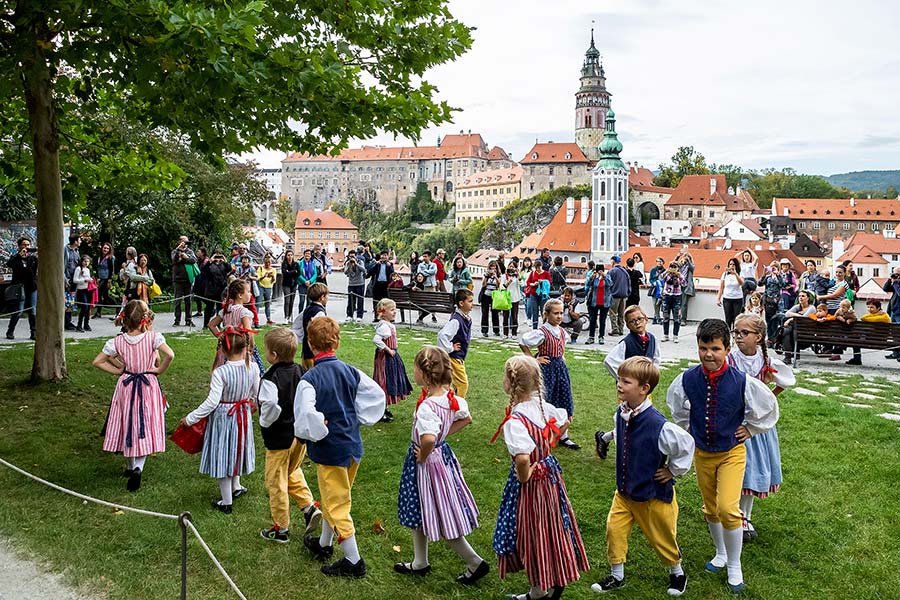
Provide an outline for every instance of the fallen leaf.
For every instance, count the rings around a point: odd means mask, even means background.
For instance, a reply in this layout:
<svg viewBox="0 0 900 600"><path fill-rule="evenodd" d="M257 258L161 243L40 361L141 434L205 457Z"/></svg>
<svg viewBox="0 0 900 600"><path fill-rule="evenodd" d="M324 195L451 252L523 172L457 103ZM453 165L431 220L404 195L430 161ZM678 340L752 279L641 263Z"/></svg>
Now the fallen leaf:
<svg viewBox="0 0 900 600"><path fill-rule="evenodd" d="M123 513L125 512L120 509L113 509L112 513L116 515L120 515L125 514Z"/></svg>
<svg viewBox="0 0 900 600"><path fill-rule="evenodd" d="M23 406L19 406L18 409L20 411L22 411L29 408L27 405L21 405Z"/></svg>
<svg viewBox="0 0 900 600"><path fill-rule="evenodd" d="M394 552L399 553L401 552L401 547L398 545L396 545L392 547L392 548Z"/></svg>
<svg viewBox="0 0 900 600"><path fill-rule="evenodd" d="M492 459L493 463L498 464L502 462L503 461L499 458L494 457L496 458Z"/></svg>
<svg viewBox="0 0 900 600"><path fill-rule="evenodd" d="M386 532L386 530L382 523L381 519L377 519L374 524L372 529L374 533L378 534L382 534Z"/></svg>

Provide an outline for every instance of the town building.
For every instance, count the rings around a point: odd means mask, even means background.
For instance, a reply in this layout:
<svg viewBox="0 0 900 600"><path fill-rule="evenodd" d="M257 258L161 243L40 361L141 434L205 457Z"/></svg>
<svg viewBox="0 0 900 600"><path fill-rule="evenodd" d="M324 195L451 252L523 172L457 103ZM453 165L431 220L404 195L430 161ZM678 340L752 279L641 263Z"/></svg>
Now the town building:
<svg viewBox="0 0 900 600"><path fill-rule="evenodd" d="M312 248L317 245L326 249L332 255L337 263L340 256L341 265L344 256L348 251L357 247L359 243L357 227L347 219L330 210L299 210L296 217L294 233L294 251L297 256L306 248Z"/></svg>
<svg viewBox="0 0 900 600"><path fill-rule="evenodd" d="M880 233L885 230L894 230L900 222L900 199L810 199L774 198L771 211L773 215L788 217L793 221L797 232L806 234L816 239L821 243L830 242L836 237L847 237L857 232Z"/></svg>
<svg viewBox="0 0 900 600"><path fill-rule="evenodd" d="M482 171L469 176L457 187L455 197L455 218L457 225L463 222L491 217L498 213L504 207L521 198L522 174L522 166L513 168Z"/></svg>
<svg viewBox="0 0 900 600"><path fill-rule="evenodd" d="M752 242L766 240L768 236L761 226L758 220L754 219L741 219L736 217L714 232L713 237L720 238L728 238L734 241L748 241Z"/></svg>
<svg viewBox="0 0 900 600"><path fill-rule="evenodd" d="M790 245L790 249L794 252L797 257L804 262L812 259L818 267L826 266L826 252L818 243L805 234L801 233L796 235L794 243Z"/></svg>
<svg viewBox="0 0 900 600"><path fill-rule="evenodd" d="M602 141L599 146L600 157L592 174L592 202L593 216L591 232L591 255L596 260L605 260L611 256L623 253L628 247L629 194L628 185L628 171L620 157L623 147L617 136L615 128L615 112L610 108L606 115L606 130Z"/></svg>
<svg viewBox="0 0 900 600"><path fill-rule="evenodd" d="M681 181L665 204L664 219L688 219L693 225L710 226L723 226L735 218L747 219L760 210L750 193L740 188L737 192L726 186L726 177L720 174L709 175L688 175L683 177Z"/></svg>
<svg viewBox="0 0 900 600"><path fill-rule="evenodd" d="M523 169L522 180L522 198L530 198L541 192L564 186L590 185L591 181L591 170L593 163L587 158L577 143L546 143L536 143L526 155L519 161Z"/></svg>
<svg viewBox="0 0 900 600"><path fill-rule="evenodd" d="M864 248L881 259L880 261L873 256L866 258L871 258L870 264L880 272L870 275L874 277L886 277L885 267L888 273L900 265L900 239L897 238L894 230L885 230L880 233L857 232L845 241L841 238L835 238L832 242L832 252L834 257L840 261L851 259L856 267L857 261L846 255L860 248Z"/></svg>
<svg viewBox="0 0 900 600"><path fill-rule="evenodd" d="M633 215L634 230L645 234L651 232L653 221L661 218L665 213L665 205L674 191L674 188L653 185L654 174L649 169L625 162L629 172L630 202Z"/></svg>
<svg viewBox="0 0 900 600"><path fill-rule="evenodd" d="M265 184L269 196L266 201L254 203L253 209L255 225L260 228L270 230L274 230L277 224L276 213L276 206L281 194L282 179L281 168L263 168L261 169L256 169L254 173L255 178Z"/></svg>

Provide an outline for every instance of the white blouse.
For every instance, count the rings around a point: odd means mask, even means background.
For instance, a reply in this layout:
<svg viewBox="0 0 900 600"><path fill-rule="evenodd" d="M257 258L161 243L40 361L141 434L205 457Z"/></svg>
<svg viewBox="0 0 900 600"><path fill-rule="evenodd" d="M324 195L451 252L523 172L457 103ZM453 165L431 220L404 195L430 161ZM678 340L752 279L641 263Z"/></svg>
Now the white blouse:
<svg viewBox="0 0 900 600"><path fill-rule="evenodd" d="M558 326L552 325L545 323L534 330L527 331L521 335L520 343L525 346L531 348L538 346L545 341L544 326L557 339L563 339L564 343L568 343L568 335L566 331Z"/></svg>
<svg viewBox="0 0 900 600"><path fill-rule="evenodd" d="M375 330L375 334L373 338L373 342L378 349L387 349L388 347L384 340L388 339L395 332L395 328L393 324L384 320L380 320L377 325Z"/></svg>
<svg viewBox="0 0 900 600"><path fill-rule="evenodd" d="M521 287L521 282L517 276L509 277L508 275L504 275L502 280L504 285L510 294L510 301L513 303L520 302L523 298Z"/></svg>
<svg viewBox="0 0 900 600"><path fill-rule="evenodd" d="M669 458L667 466L673 476L679 477L687 473L690 469L692 462L695 446L692 436L685 430L668 421L662 427L658 440L658 450ZM635 409L630 410L623 404L621 418L626 421L652 406L652 401L648 398ZM614 417L614 427L612 431L616 432L619 416L617 413Z"/></svg>
<svg viewBox="0 0 900 600"><path fill-rule="evenodd" d="M303 440L315 442L324 439L329 432L323 413L316 410L316 390L309 382L301 380L295 396L294 409L295 420L294 424L295 436ZM356 395L353 400L358 421L362 425L373 425L381 419L385 410L385 393L375 381L357 368L360 379Z"/></svg>
<svg viewBox="0 0 900 600"><path fill-rule="evenodd" d="M741 261L740 264L740 272L743 279L750 278L757 279L757 263L753 262L748 263Z"/></svg>
<svg viewBox="0 0 900 600"><path fill-rule="evenodd" d="M443 424L441 419L428 403L423 402L419 407L416 413L416 431L419 436L428 434L438 436L443 428ZM470 417L468 405L465 399L456 397L459 406L459 410L455 411L452 418L454 422ZM441 407L449 409L449 400L446 392L440 395L431 396L427 399Z"/></svg>
<svg viewBox="0 0 900 600"><path fill-rule="evenodd" d="M514 406L511 415L519 415L528 419L540 428L544 427L550 418L555 418L558 426L562 426L568 419L568 415L565 409L555 407L544 400L543 405L543 414L541 410L541 404L536 391L530 399ZM503 434L509 453L513 456L520 454L530 454L536 447L526 427L521 421L511 418L503 426Z"/></svg>
<svg viewBox="0 0 900 600"><path fill-rule="evenodd" d="M192 425L196 423L213 412L220 403L225 385L225 379L224 370L218 368L213 371L210 386L210 391L203 403L185 417L185 420L188 425ZM251 376L250 395L251 400L257 395L260 377L259 371L255 364L248 366L243 359L233 361L228 361L226 364L239 366L247 369Z"/></svg>
<svg viewBox="0 0 900 600"><path fill-rule="evenodd" d="M764 361L761 348L757 347L755 355L749 356L745 355L739 348L736 347L731 350L731 355L735 362L735 366L742 372L755 378L757 374L761 371L764 365ZM769 357L771 368L775 370L774 377L774 383L779 387L784 389L796 385L796 380L791 367L787 365L777 357L771 356Z"/></svg>
<svg viewBox="0 0 900 600"><path fill-rule="evenodd" d="M722 297L726 299L732 299L730 300L738 299L743 300L743 295L742 286L737 283L737 278L734 274L726 273L722 275L721 279L724 283L723 293Z"/></svg>
<svg viewBox="0 0 900 600"><path fill-rule="evenodd" d="M123 334L123 338L126 343L133 345L141 342L147 334L151 334L154 336L153 341L153 349L156 350L162 345L166 343L165 339L162 333L152 331L147 332L143 332L135 336L127 334ZM103 353L110 357L114 357L118 356L115 346L115 338L110 338L105 344L102 350Z"/></svg>
<svg viewBox="0 0 900 600"><path fill-rule="evenodd" d="M609 372L617 381L618 369L625 360L626 349L625 340L619 341L603 362ZM659 368L661 364L661 358L658 341L655 345L654 355L650 357L655 366ZM652 336L653 334L647 332L647 335Z"/></svg>

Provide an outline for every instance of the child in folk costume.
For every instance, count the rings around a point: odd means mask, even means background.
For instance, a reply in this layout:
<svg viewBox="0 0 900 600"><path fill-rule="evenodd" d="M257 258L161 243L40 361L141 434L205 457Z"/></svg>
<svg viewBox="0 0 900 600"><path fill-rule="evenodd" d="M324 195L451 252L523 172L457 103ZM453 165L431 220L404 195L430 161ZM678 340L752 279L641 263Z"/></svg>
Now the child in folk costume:
<svg viewBox="0 0 900 600"><path fill-rule="evenodd" d="M406 398L412 392L412 386L408 378L402 358L399 354L396 331L393 322L396 316L396 304L392 299L382 298L376 306L376 318L381 319L377 322L373 341L376 347L373 378L385 392L387 406L395 404ZM393 414L386 408L382 420L388 422L393 421Z"/></svg>
<svg viewBox="0 0 900 600"><path fill-rule="evenodd" d="M504 391L511 397L507 415L491 442L502 432L512 461L506 485L502 495L492 546L498 555L499 573L502 579L507 573L525 570L532 588L528 593L508 597L518 600L559 599L566 585L580 578L579 572L588 570L589 566L580 532L562 477L562 469L550 451L557 438L570 425L570 418L565 410L545 403L541 379L541 369L534 358L520 355L508 359L505 365Z"/></svg>
<svg viewBox="0 0 900 600"><path fill-rule="evenodd" d="M537 351L536 359L540 366L547 400L551 405L565 410L570 418L573 414L574 407L569 373L564 359L565 347L568 340L568 333L560 326L563 316L563 302L559 299L550 299L544 305L543 315L544 323L539 327L523 334L519 346L526 355L532 356L530 348L536 347ZM570 439L566 430L558 443L572 450L577 450L581 447Z"/></svg>
<svg viewBox="0 0 900 600"><path fill-rule="evenodd" d="M451 390L452 369L449 355L442 349L432 346L425 346L417 354L415 360L415 382L424 388L415 410L412 432L412 442L402 470L398 503L399 523L412 529L414 556L412 563L395 563L394 570L400 574L426 575L431 569L428 559L428 543L444 539L457 554L466 562L467 570L456 578L458 582L467 585L473 584L489 572L489 565L472 548L465 537L478 526L477 518L479 513L472 495L463 477L458 460L446 440L472 422L465 400L456 398Z"/></svg>
<svg viewBox="0 0 900 600"><path fill-rule="evenodd" d="M788 387L793 386L796 382L792 369L776 357L769 357L766 342L766 324L762 317L750 314L742 314L735 320L733 332L736 346L728 356L728 363L743 373L767 384L776 384L772 392L776 397ZM740 501L742 516L743 540L745 544L758 536L751 520L754 498L765 498L778 491L782 482L782 474L779 441L775 425L772 428L758 435L753 436L745 442L747 456Z"/></svg>
<svg viewBox="0 0 900 600"><path fill-rule="evenodd" d="M315 352L311 349L306 335L307 329L312 320L327 316L326 309L329 291L326 285L320 282L310 284L306 291L307 303L293 324L292 329L301 347L301 365L304 372L310 370L314 365Z"/></svg>
<svg viewBox="0 0 900 600"><path fill-rule="evenodd" d="M306 328L306 339L314 354L314 367L304 374L298 387L294 405L294 431L296 437L306 441L309 458L317 465L317 476L323 516L322 532L318 538L307 534L303 544L322 562L332 557L335 534L345 556L341 560L322 567L322 573L329 576L365 577L366 567L358 549L354 524L350 512L352 504L351 490L363 453L360 425L373 425L384 415L385 395L377 383L357 369L337 359L335 353L340 343L340 328L336 320L326 316L312 320Z"/></svg>
<svg viewBox="0 0 900 600"><path fill-rule="evenodd" d="M182 425L191 426L208 417L208 423L204 436L201 456L200 473L209 475L218 481L222 500L213 502L212 507L226 514L231 514L233 500L247 493L247 489L241 486L240 476L254 472L255 466L255 447L253 435L252 417L260 379L258 369L250 363L248 349L252 341L251 334L229 327L219 335L219 349L226 357L227 361L213 371L209 395L203 403L181 420Z"/></svg>
<svg viewBox="0 0 900 600"><path fill-rule="evenodd" d="M746 448L743 443L753 435L759 435L775 425L779 414L776 398L764 383L729 365L727 358L730 351L731 334L725 322L718 319L704 319L697 328L698 352L701 364L678 375L667 391L667 401L674 422L691 433L695 443L694 460L698 484L703 500L703 511L717 554L705 565L708 572L718 572L727 567L727 585L732 592L741 593L745 587L740 560L743 540L741 514L739 504L746 461Z"/></svg>
<svg viewBox="0 0 900 600"><path fill-rule="evenodd" d="M674 488L674 477L686 474L690 468L694 451L694 441L686 431L671 423L653 406L649 397L659 381L659 368L648 357L637 356L626 359L620 366L617 375L617 395L619 403L614 419L618 449L616 459L616 489L607 519L606 533L608 557L612 574L600 582L592 585L592 590L603 593L625 586L624 569L628 548L628 538L636 522L654 550L669 569L668 595L679 596L685 592L687 579L682 567L681 552L676 540L678 506Z"/></svg>
<svg viewBox="0 0 900 600"><path fill-rule="evenodd" d="M468 390L468 381L465 362L471 339L472 320L470 314L474 305L474 295L471 290L463 288L456 291L454 295L456 309L437 336L438 345L448 353L451 359L452 375L452 388L458 398L465 398Z"/></svg>
<svg viewBox="0 0 900 600"><path fill-rule="evenodd" d="M123 453L128 463L124 474L128 479L126 486L129 491L139 490L147 455L165 452L165 418L166 402L157 378L166 371L174 358L174 353L161 334L152 330L154 314L142 300L132 300L125 307L122 318L126 332L108 340L93 362L95 367L119 377L102 434L104 438L103 451Z"/></svg>
<svg viewBox="0 0 900 600"><path fill-rule="evenodd" d="M245 350L258 368L260 376L265 372L259 352L255 345L253 337L257 332L252 329L253 313L246 307L252 296L249 282L235 278L229 285L226 291L226 298L221 311L209 321L208 328L216 337L220 336L225 329L230 328L248 334L250 342ZM219 343L213 366L213 370L226 362L227 357L222 345Z"/></svg>
<svg viewBox="0 0 900 600"><path fill-rule="evenodd" d="M303 513L307 534L320 527L322 516L318 509L301 468L306 455L306 444L294 436L294 399L302 374L301 367L294 362L297 346L297 338L288 328L276 328L267 332L264 339L266 359L272 365L262 377L257 398L260 410L259 425L266 449L265 475L273 526L260 532L262 538L279 543L289 542L290 510L290 498L294 500Z"/></svg>

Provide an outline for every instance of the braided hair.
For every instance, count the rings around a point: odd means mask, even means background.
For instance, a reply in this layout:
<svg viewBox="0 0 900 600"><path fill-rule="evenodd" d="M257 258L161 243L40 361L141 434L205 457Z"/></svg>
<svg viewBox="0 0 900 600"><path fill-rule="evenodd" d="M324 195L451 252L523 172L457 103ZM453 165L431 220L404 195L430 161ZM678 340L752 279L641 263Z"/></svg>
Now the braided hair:
<svg viewBox="0 0 900 600"><path fill-rule="evenodd" d="M547 419L544 409L544 390L542 374L539 363L532 357L521 354L508 358L505 364L505 375L503 384L504 390L509 396L508 411L512 411L512 407L528 398L536 391L538 395L541 414L546 423Z"/></svg>
<svg viewBox="0 0 900 600"><path fill-rule="evenodd" d="M245 351L250 347L251 343L250 334L239 329L228 327L219 335L217 348L228 357L243 354L246 365L249 369L250 363L250 353Z"/></svg>
<svg viewBox="0 0 900 600"><path fill-rule="evenodd" d="M424 380L430 390L444 386L450 386L452 381L452 368L449 354L444 350L435 346L423 346L416 355L414 361L415 366L422 374Z"/></svg>
<svg viewBox="0 0 900 600"><path fill-rule="evenodd" d="M766 340L766 333L767 329L766 324L762 317L753 313L743 313L736 318L734 325L736 328L739 323L744 323L755 333L759 336L759 346L761 347L764 363L762 381L767 384L774 382L774 370L771 369L771 362L768 354L768 350Z"/></svg>
<svg viewBox="0 0 900 600"><path fill-rule="evenodd" d="M224 313L230 312L231 307L235 302L235 301L250 285L248 281L240 279L235 279L231 281L226 290L225 301L223 304L223 309Z"/></svg>

